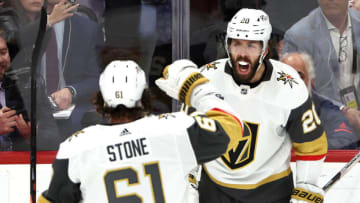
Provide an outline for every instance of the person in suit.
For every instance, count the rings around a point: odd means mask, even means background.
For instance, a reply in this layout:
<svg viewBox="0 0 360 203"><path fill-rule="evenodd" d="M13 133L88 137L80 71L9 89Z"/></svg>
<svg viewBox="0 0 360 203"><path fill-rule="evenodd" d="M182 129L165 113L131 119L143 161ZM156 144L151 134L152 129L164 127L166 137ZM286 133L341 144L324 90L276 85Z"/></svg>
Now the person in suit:
<svg viewBox="0 0 360 203"><path fill-rule="evenodd" d="M283 42L283 54L294 52L305 52L311 55L313 59L317 78L314 85L319 93L327 97L344 105L347 103L342 100L341 91L350 87L354 88L353 95L358 96L360 92L359 58L360 46L360 13L350 8L347 0L318 0L319 7L312 11L306 16L293 25L290 29L286 31Z"/></svg>
<svg viewBox="0 0 360 203"><path fill-rule="evenodd" d="M102 45L104 41L103 33L100 26L94 22L84 17L74 14L68 18L53 25L48 30L48 35L54 29L57 41L58 53L58 74L54 77L59 77L58 79L49 77L50 75L44 72L49 72L49 64L43 65L42 74L47 81L57 80L58 84L53 91L49 89L50 84L47 84L48 91L50 90L49 94L54 100L60 109L67 109L74 103L76 106L69 120L64 121L61 128L65 130L70 129L70 131L65 132L65 136L69 135L75 131L81 129L81 119L86 112L92 108L90 100L93 94L98 90L98 86L97 82L100 70L98 66L98 55L97 51ZM48 0L47 8L49 13L53 14L56 8L66 6L65 1L53 0ZM48 50L45 53L47 56Z"/></svg>
<svg viewBox="0 0 360 203"><path fill-rule="evenodd" d="M49 95L56 104L59 110L66 110L74 104L75 107L68 119L56 119L64 140L75 131L81 129L81 121L84 114L92 108L93 108L90 101L92 96L98 89L97 81L99 76L100 69L98 66L98 50L103 46L104 40L102 29L98 24L84 17L78 15L74 12L78 5L72 5L64 0L47 0L48 23L47 30L45 34L42 52L41 66L39 70L40 75L44 78L44 82ZM23 67L29 64L30 60L24 61L24 58L30 59L33 44L34 44L39 27L38 23L22 29L19 34L21 39L21 46L23 54L19 55L19 61L15 62L17 67Z"/></svg>
<svg viewBox="0 0 360 203"><path fill-rule="evenodd" d="M28 150L30 146L30 140L29 140L31 129L29 116L30 104L30 90L25 83L31 80L24 80L20 75L11 72L9 51L6 40L7 38L5 30L0 30L0 81L1 85L0 92L0 150L3 151L13 150L18 151ZM60 139L57 127L55 121L50 113L50 104L45 99L43 88L39 82L37 116L38 120L36 128L37 128L37 149L42 150L56 150L61 140Z"/></svg>
<svg viewBox="0 0 360 203"><path fill-rule="evenodd" d="M316 109L324 126L328 142L328 149L354 149L358 147L357 143L359 138L357 137L356 132L350 125L349 121L345 116L343 112L334 104L329 100L320 95L313 87L313 84L316 79L316 76L311 56L305 53L294 52L289 54L285 55L281 61L289 65L295 69L299 74L301 78L307 86L310 93Z"/></svg>

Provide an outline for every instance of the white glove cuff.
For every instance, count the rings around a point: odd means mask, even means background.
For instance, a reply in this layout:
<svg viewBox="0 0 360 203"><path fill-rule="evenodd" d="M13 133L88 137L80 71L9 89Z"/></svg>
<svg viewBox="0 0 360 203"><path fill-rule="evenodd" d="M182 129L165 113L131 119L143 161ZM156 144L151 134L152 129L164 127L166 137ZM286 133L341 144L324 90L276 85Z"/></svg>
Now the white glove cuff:
<svg viewBox="0 0 360 203"><path fill-rule="evenodd" d="M319 160L305 161L300 160L296 161L296 182L299 183L306 183L316 185L319 177L321 173L322 169L322 167L325 157Z"/></svg>

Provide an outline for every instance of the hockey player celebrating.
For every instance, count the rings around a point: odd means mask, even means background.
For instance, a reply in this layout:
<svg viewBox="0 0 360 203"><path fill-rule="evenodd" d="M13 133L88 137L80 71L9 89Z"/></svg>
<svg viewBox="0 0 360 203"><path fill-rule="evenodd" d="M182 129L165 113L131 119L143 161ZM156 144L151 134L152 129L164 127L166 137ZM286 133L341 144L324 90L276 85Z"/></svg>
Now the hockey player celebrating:
<svg viewBox="0 0 360 203"><path fill-rule="evenodd" d="M278 61L267 59L268 43L272 29L268 15L261 10L249 9L240 9L228 24L225 46L229 58L221 59L202 67L201 72L221 92L225 99L243 119L244 127L244 135L238 145L216 160L203 164L203 170L199 187L200 203L287 203L322 202L324 193L317 183L327 151L327 142L325 134L308 93L307 89L299 76L291 67ZM294 187L292 174L290 166L291 151L292 147L296 155L296 182Z"/></svg>
<svg viewBox="0 0 360 203"><path fill-rule="evenodd" d="M188 116L182 112L156 116L148 114L146 107L148 99L144 72L134 61L114 61L109 64L99 78L100 91L97 96L96 104L98 111L110 117L111 125L97 125L86 128L76 133L61 144L56 159L53 164L54 174L47 191L43 193L38 202L79 202L88 203L111 202L142 202L146 203L181 202L186 202L188 191L188 173L197 165L216 158L223 154L227 150L236 146L242 136L242 125L236 117L228 112L232 111L221 98L217 92L200 73L195 64L186 60L179 60L168 66L164 73L164 78L158 79L155 83L169 95L206 113L201 115Z"/></svg>

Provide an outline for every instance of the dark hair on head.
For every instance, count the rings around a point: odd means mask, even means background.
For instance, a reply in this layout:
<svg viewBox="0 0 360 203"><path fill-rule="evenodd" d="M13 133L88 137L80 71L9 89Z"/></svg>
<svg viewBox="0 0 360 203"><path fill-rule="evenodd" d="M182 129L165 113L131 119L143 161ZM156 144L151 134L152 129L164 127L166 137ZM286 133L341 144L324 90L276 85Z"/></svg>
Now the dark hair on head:
<svg viewBox="0 0 360 203"><path fill-rule="evenodd" d="M20 0L12 0L11 4L10 2L12 8L14 8L17 14L19 19L19 24L20 22L21 26L24 26L32 22L31 18L25 13L27 13L23 5ZM41 12L37 13L38 17L39 17ZM44 6L45 4L46 0L45 2L44 0Z"/></svg>
<svg viewBox="0 0 360 203"><path fill-rule="evenodd" d="M14 0L2 0L3 4L2 7L5 8L12 7L13 6L12 1Z"/></svg>
<svg viewBox="0 0 360 203"><path fill-rule="evenodd" d="M7 37L5 30L3 30L0 26L0 37L3 38L4 41L6 41Z"/></svg>
<svg viewBox="0 0 360 203"><path fill-rule="evenodd" d="M16 36L19 29L19 26L18 17L16 13L13 9L9 8L6 8L1 10L0 15L0 29L2 33L0 36L6 41L9 51L11 60L12 59L13 59L18 52L19 50L19 45Z"/></svg>
<svg viewBox="0 0 360 203"><path fill-rule="evenodd" d="M127 108L126 106L122 105L118 105L116 108L108 107L104 104L104 100L100 91L99 90L95 96L94 96L92 101L95 106L96 106L96 111L101 114L105 117L118 118L126 118L130 120L136 120L145 116L149 115L154 112L153 111L153 106L154 96L152 92L149 88L145 88L143 92L141 100L141 107Z"/></svg>
<svg viewBox="0 0 360 203"><path fill-rule="evenodd" d="M105 46L102 50L100 54L101 62L100 66L103 71L107 65L111 62L115 60L131 60L136 62L137 64L138 62L141 54L140 53L137 49L126 49L110 46Z"/></svg>

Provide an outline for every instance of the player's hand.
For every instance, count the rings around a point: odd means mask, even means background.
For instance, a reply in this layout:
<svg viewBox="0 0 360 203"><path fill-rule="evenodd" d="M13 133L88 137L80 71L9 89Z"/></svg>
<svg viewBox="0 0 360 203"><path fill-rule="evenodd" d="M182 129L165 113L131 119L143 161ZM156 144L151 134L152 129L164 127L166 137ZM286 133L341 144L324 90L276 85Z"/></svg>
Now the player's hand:
<svg viewBox="0 0 360 203"><path fill-rule="evenodd" d="M6 134L14 131L14 127L16 126L16 111L11 109L7 107L4 107L0 109L0 135Z"/></svg>
<svg viewBox="0 0 360 203"><path fill-rule="evenodd" d="M72 4L65 0L61 0L60 2L55 5L48 19L50 25L53 25L63 20L72 16L73 16L75 10L78 8L79 4L72 5Z"/></svg>
<svg viewBox="0 0 360 203"><path fill-rule="evenodd" d="M26 122L23 117L21 113L20 115L16 116L16 127L21 135L26 138L30 137L31 131L31 126L30 122Z"/></svg>
<svg viewBox="0 0 360 203"><path fill-rule="evenodd" d="M52 99L53 98L55 102L59 107L62 110L66 109L70 107L72 103L72 95L69 89L68 88L64 88L51 94Z"/></svg>
<svg viewBox="0 0 360 203"><path fill-rule="evenodd" d="M299 183L295 189L294 189L292 194L291 197L290 203L322 203L324 199L324 192L321 188L311 184L301 183Z"/></svg>
<svg viewBox="0 0 360 203"><path fill-rule="evenodd" d="M190 61L185 59L181 60L178 60L173 63L165 68L163 72L163 78L157 79L155 82L157 86L167 94L173 98L186 103L189 104L191 93L194 87L198 85L208 81L208 80L200 74L197 65Z"/></svg>

